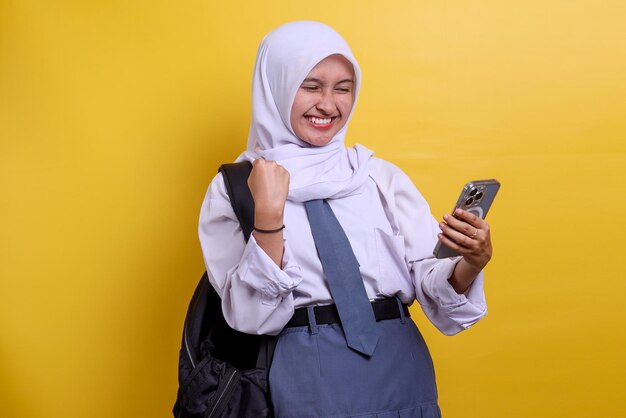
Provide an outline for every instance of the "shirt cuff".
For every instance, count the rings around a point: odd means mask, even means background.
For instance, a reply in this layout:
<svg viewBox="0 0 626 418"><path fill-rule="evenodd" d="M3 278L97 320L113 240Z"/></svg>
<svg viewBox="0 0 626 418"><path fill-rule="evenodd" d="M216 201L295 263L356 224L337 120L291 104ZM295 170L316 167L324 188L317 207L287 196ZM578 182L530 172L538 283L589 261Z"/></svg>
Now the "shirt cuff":
<svg viewBox="0 0 626 418"><path fill-rule="evenodd" d="M477 276L468 289L462 294L458 294L451 285L448 280L451 276L457 263L461 258L461 256L442 260L433 267L432 275L432 279L429 284L430 289L424 289L432 298L436 300L439 308L449 318L456 323L463 329L468 328L486 315L487 311L486 301L484 291L484 275L482 270ZM449 335L453 333L443 332Z"/></svg>
<svg viewBox="0 0 626 418"><path fill-rule="evenodd" d="M246 246L242 259L244 262L240 265L239 270L241 280L252 288L259 292L262 302L271 305L276 305L284 298L290 294L293 290L302 280L301 269L296 263L286 239L283 240L284 244L284 249L282 261L283 266L282 270L258 244L252 233Z"/></svg>
<svg viewBox="0 0 626 418"><path fill-rule="evenodd" d="M448 280L451 276L457 264L461 257L453 257L439 260L433 267L431 273L431 280L428 281L428 289L424 289L429 295L437 301L439 306L443 308L458 306L460 304L465 303L467 297L463 294L458 294L451 285Z"/></svg>

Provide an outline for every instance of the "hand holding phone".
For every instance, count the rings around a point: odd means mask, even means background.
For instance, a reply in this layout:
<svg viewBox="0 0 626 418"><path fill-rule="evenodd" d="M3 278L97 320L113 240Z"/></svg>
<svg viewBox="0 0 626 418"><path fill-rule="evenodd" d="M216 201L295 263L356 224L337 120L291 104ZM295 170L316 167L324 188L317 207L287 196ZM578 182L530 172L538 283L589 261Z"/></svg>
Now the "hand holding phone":
<svg viewBox="0 0 626 418"><path fill-rule="evenodd" d="M437 258L446 258L461 255L460 252L466 252L472 249L475 239L479 238L480 226L484 222L476 222L472 225L473 216L484 219L491 205L501 184L495 179L468 182L464 187L452 211L452 217L448 217L445 223L440 224L444 238L439 241L435 247L433 253ZM472 215L465 214L461 219L456 213L458 208Z"/></svg>

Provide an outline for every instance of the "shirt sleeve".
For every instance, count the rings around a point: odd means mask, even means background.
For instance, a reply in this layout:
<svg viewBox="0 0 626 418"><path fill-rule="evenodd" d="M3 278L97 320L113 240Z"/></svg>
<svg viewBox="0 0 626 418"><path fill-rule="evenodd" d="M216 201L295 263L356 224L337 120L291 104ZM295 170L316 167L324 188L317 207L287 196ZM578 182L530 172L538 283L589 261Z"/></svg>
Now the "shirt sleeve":
<svg viewBox="0 0 626 418"><path fill-rule="evenodd" d="M453 335L469 327L486 315L487 311L484 289L484 277L481 271L465 294L459 294L453 289L448 280L451 276L457 263L461 258L436 259L432 252L438 240L436 236L439 232L438 223L431 214L429 206L412 182L400 169L384 161L385 167L381 167L382 160L378 160L377 178L375 179L382 191L384 203L394 234L404 236L406 259L417 300L429 320L445 335Z"/></svg>
<svg viewBox="0 0 626 418"><path fill-rule="evenodd" d="M252 234L246 244L242 230L228 198L223 178L220 172L211 183L201 209L199 225L199 237L209 280L221 298L223 314L229 326L244 333L277 335L292 316L294 311L293 291L302 279L300 268L296 263L287 240L284 240L283 269L279 268L258 244Z"/></svg>

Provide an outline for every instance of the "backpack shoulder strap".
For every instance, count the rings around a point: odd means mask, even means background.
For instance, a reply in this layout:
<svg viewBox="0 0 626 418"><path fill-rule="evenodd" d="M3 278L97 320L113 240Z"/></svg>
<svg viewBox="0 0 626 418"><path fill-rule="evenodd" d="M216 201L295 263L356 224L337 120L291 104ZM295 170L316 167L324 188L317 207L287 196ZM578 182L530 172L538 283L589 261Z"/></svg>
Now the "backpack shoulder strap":
<svg viewBox="0 0 626 418"><path fill-rule="evenodd" d="M254 201L247 183L248 178L252 169L252 165L248 160L243 162L223 164L219 169L223 176L229 198L232 206L242 228L246 241L248 240L252 232L254 224Z"/></svg>
<svg viewBox="0 0 626 418"><path fill-rule="evenodd" d="M206 271L199 282L191 299L185 320L182 346L185 357L194 368L202 358L201 345L207 335L209 329L225 322L222 315L220 298L210 283ZM247 179L251 171L252 165L248 162L221 165L220 170L223 176L231 204L240 223L247 242L253 228L254 214L254 203L249 189L247 185Z"/></svg>
<svg viewBox="0 0 626 418"><path fill-rule="evenodd" d="M241 225L246 240L247 242L253 230L254 224L254 201L247 183L248 178L252 169L252 164L247 161L242 162L225 164L220 166L219 170L222 174L232 206ZM275 347L278 338L275 336L259 335L260 343L256 366L257 368L269 370Z"/></svg>

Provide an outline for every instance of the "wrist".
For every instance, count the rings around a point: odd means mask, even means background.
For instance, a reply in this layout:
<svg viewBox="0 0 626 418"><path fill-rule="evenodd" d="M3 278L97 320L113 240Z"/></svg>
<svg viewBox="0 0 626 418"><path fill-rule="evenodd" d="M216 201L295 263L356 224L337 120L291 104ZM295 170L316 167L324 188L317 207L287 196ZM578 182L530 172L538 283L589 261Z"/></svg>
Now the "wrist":
<svg viewBox="0 0 626 418"><path fill-rule="evenodd" d="M461 258L458 263L455 269L460 269L460 271L464 277L474 277L478 275L482 270L483 269L479 267L469 263L465 258Z"/></svg>
<svg viewBox="0 0 626 418"><path fill-rule="evenodd" d="M465 293L469 288L481 270L470 264L463 258L459 260L454 269L451 276L448 280L450 284L458 294Z"/></svg>
<svg viewBox="0 0 626 418"><path fill-rule="evenodd" d="M273 234L282 231L285 227L284 223L282 226L274 229L265 229L259 228L256 226L252 227L255 232L266 234Z"/></svg>
<svg viewBox="0 0 626 418"><path fill-rule="evenodd" d="M266 230L274 230L283 226L283 211L259 211L255 210L254 227L259 229Z"/></svg>

